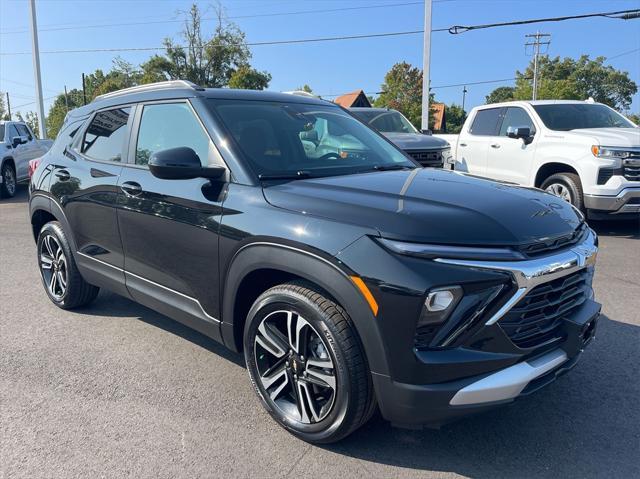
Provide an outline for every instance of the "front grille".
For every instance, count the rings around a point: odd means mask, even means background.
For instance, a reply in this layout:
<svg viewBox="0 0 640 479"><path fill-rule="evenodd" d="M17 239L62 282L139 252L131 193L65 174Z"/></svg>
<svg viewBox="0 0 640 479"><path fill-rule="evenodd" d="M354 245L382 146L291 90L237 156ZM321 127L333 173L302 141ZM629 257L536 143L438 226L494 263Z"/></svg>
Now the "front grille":
<svg viewBox="0 0 640 479"><path fill-rule="evenodd" d="M413 159L417 161L424 167L443 167L442 151L424 150L410 150L405 152L410 155Z"/></svg>
<svg viewBox="0 0 640 479"><path fill-rule="evenodd" d="M540 240L533 243L527 244L520 247L520 251L529 257L533 257L571 246L582 240L587 231L587 227L585 223L582 223L574 232L560 237L553 238L546 240Z"/></svg>
<svg viewBox="0 0 640 479"><path fill-rule="evenodd" d="M627 180L632 181L640 181L640 154L636 157L632 157L632 159L624 160L623 165L623 175Z"/></svg>
<svg viewBox="0 0 640 479"><path fill-rule="evenodd" d="M590 273L584 269L579 271L535 287L506 314L498 323L513 342L519 347L525 349L543 346L559 341L563 339L561 325L564 319L569 316L588 299L590 288Z"/></svg>

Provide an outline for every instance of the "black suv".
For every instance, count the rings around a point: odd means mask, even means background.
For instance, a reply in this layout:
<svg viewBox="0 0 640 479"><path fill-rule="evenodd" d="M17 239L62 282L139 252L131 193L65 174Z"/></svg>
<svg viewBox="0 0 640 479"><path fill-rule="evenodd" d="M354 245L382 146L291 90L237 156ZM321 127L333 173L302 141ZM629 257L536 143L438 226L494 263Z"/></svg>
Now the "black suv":
<svg viewBox="0 0 640 479"><path fill-rule="evenodd" d="M65 310L89 304L103 287L167 315L244 354L250 377L265 408L282 426L307 441L328 442L342 438L366 422L376 409L397 426L434 425L509 402L536 390L572 367L593 335L600 308L594 300L591 285L597 246L596 237L577 210L561 199L533 189L514 187L449 171L423 169L379 134L334 104L311 98L273 93L202 88L177 80L102 95L90 104L69 113L55 143L36 170L30 186L30 212L43 284L50 300Z"/></svg>

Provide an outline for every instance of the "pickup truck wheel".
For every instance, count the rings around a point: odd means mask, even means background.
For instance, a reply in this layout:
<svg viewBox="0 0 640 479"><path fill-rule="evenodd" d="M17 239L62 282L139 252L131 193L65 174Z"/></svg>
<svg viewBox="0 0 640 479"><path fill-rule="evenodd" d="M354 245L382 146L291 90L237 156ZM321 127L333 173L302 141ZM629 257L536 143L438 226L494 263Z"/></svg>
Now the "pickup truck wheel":
<svg viewBox="0 0 640 479"><path fill-rule="evenodd" d="M10 198L14 196L16 191L17 184L16 179L16 175L14 167L8 161L3 165L0 173L2 177L2 182L0 185L0 198Z"/></svg>
<svg viewBox="0 0 640 479"><path fill-rule="evenodd" d="M541 188L547 192L555 195L569 202L582 211L584 206L583 197L583 193L579 176L572 173L559 173L551 176L542 183Z"/></svg>
<svg viewBox="0 0 640 479"><path fill-rule="evenodd" d="M345 437L366 422L371 416L374 400L370 374L360 341L345 310L307 283L296 282L272 287L256 300L248 314L244 337L244 356L254 389L269 413L280 425L305 441L316 443L330 443Z"/></svg>
<svg viewBox="0 0 640 479"><path fill-rule="evenodd" d="M78 270L65 235L60 223L53 221L44 225L40 232L37 243L38 263L44 288L51 301L57 306L63 309L71 309L90 304L96 297L100 289L88 283L83 279Z"/></svg>

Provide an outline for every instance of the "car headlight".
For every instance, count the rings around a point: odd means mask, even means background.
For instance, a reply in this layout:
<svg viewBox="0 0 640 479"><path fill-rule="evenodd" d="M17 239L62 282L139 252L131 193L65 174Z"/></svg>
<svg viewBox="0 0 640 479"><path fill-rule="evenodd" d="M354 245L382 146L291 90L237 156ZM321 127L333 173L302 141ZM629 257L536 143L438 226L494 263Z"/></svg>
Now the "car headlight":
<svg viewBox="0 0 640 479"><path fill-rule="evenodd" d="M376 238L376 240L389 250L396 253L406 255L432 259L439 258L469 259L480 260L495 260L499 261L522 260L526 258L519 252L509 248L495 248L473 247L441 245L433 244L416 243L399 241L382 238Z"/></svg>
<svg viewBox="0 0 640 479"><path fill-rule="evenodd" d="M591 151L594 156L599 158L618 159L624 159L629 157L631 153L625 150L613 147L600 146L596 145L591 145Z"/></svg>

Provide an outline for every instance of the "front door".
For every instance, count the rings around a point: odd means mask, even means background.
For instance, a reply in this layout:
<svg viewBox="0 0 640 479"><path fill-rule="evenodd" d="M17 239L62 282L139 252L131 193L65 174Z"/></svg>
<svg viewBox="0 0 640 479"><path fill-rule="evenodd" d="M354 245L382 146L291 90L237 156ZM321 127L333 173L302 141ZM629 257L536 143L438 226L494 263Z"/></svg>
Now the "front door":
<svg viewBox="0 0 640 479"><path fill-rule="evenodd" d="M118 219L124 250L126 283L131 295L138 301L201 330L192 320L199 319L217 325L219 316L218 232L220 223L223 194L227 185L222 181L214 182L202 178L186 180L167 180L154 177L146 165L154 152L179 147L190 147L196 152L204 166L224 165L222 160L191 104L187 100L144 104L138 107L135 130L129 152L129 163L124 167L119 184L120 191Z"/></svg>
<svg viewBox="0 0 640 479"><path fill-rule="evenodd" d="M493 137L487 152L487 163L486 176L493 179L523 185L528 185L537 142L535 138L536 128L528 113L521 107L507 107L497 138ZM515 139L507 137L507 128L512 127L523 127L529 128L533 137L532 141L525 141L519 138Z"/></svg>

